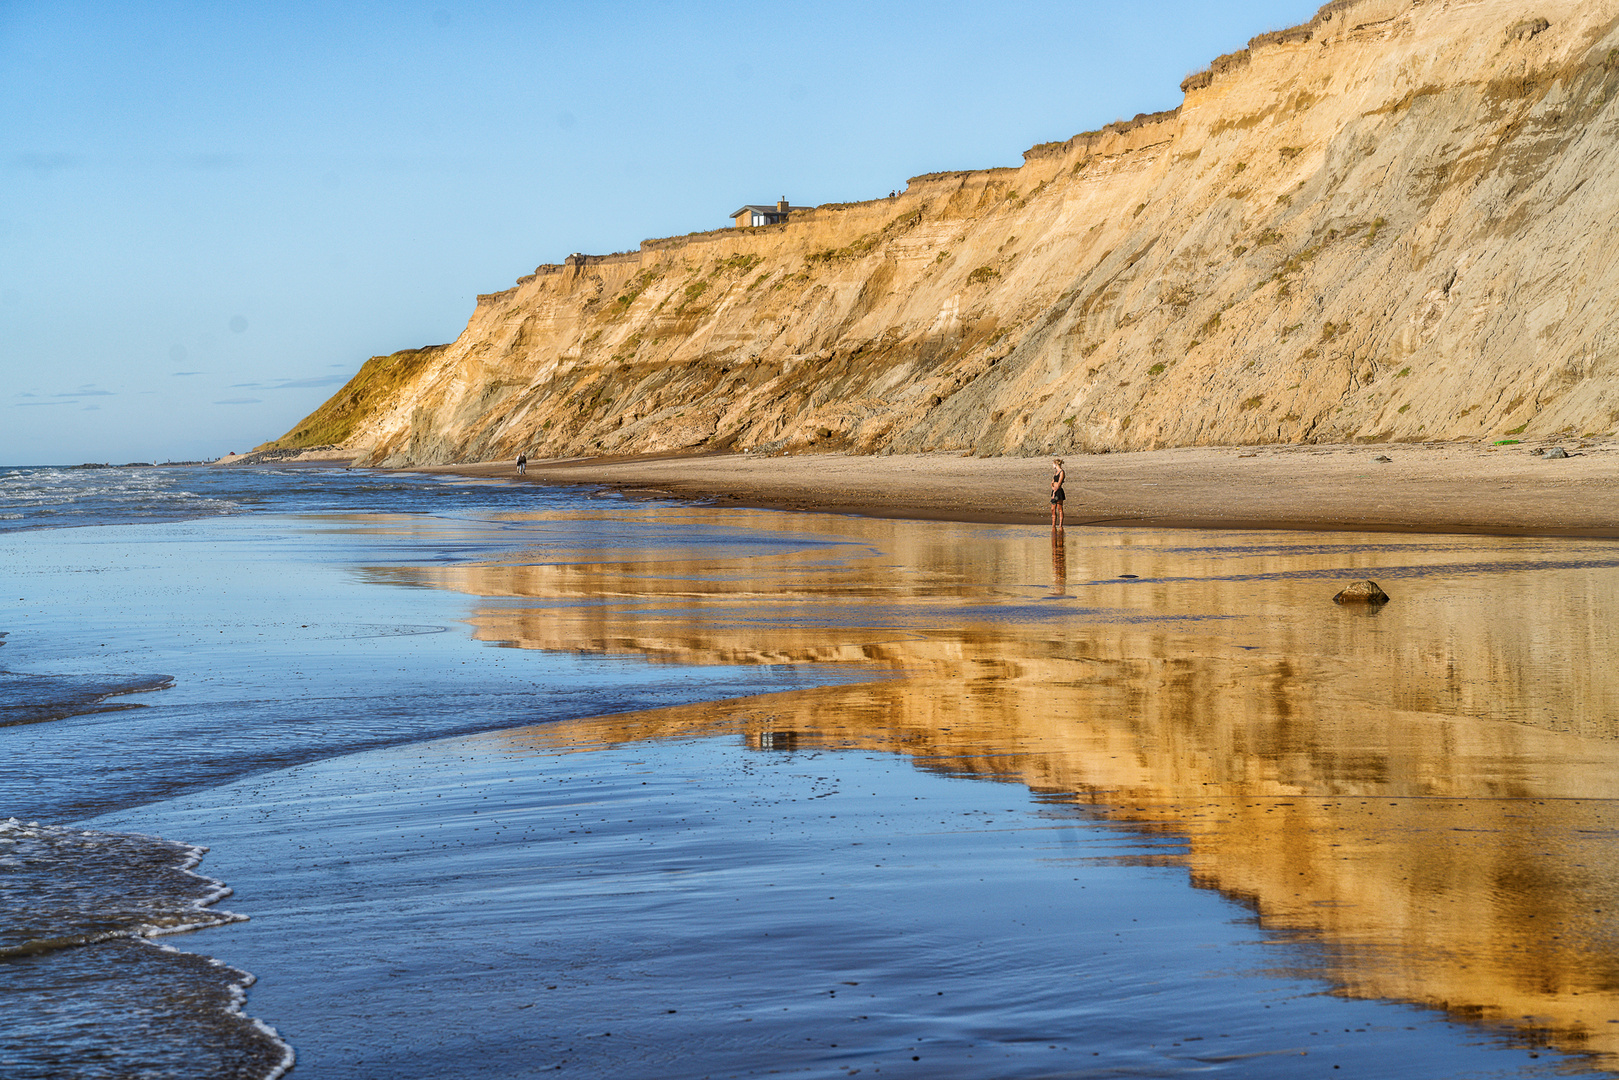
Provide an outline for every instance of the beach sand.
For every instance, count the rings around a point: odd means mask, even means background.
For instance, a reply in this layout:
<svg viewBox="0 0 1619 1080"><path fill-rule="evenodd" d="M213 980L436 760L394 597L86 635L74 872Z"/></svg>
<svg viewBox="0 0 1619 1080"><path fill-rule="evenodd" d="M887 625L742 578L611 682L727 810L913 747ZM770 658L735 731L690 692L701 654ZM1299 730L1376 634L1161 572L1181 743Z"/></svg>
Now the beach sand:
<svg viewBox="0 0 1619 1080"><path fill-rule="evenodd" d="M29 630L75 657L109 645L125 666L177 676L145 710L151 761L182 732L188 776L239 738L309 741L302 763L115 801L83 827L150 832L214 848L200 868L236 889L227 906L252 920L170 940L257 974L246 1008L298 1047L301 1071L324 1077L500 1077L554 1069L590 1076L1132 1074L1459 1076L1570 1074L1619 1062L1611 862L1619 705L1613 582L1619 551L1601 540L1081 529L1056 537L1043 527L1044 461L833 458L587 463L578 483L667 492L645 476L776 478L814 494L887 492L962 517L1026 478L1038 527L728 510L598 498L568 510L435 519L350 514L258 531L250 520L13 542L35 552ZM566 698L573 684L731 700L536 724L611 706ZM98 718L28 728L33 769L54 729L78 762ZM1332 592L1357 577L1377 578L1396 599L1381 610L1334 606ZM479 733L414 742L400 725L454 713ZM126 599L119 637L85 626L110 593ZM197 619L198 580L231 586ZM1104 457L1069 462L1074 504L1085 498L1081 471ZM361 739L392 723L401 736L370 750ZM140 746L127 735L105 751L126 758ZM183 610L197 640L172 640Z"/></svg>
<svg viewBox="0 0 1619 1080"><path fill-rule="evenodd" d="M1537 1075L1615 1060L1611 899L1606 868L1616 766L1611 578L1619 556L1605 541L1086 529L1055 545L1048 529L665 506L599 499L595 529L641 527L585 562L564 547L397 573L420 603L461 600L471 639L434 638L459 657L484 643L509 664L561 655L746 666L836 664L868 681L398 746L312 763L96 819L92 827L148 830L214 847L203 867L237 889L229 904L253 921L208 932L194 945L260 976L249 1000L323 1077L497 1076L556 1068L592 1076L812 1075L1038 1076L1085 1070L1165 1077L1195 1069L1292 1078L1301 1064L1379 1076ZM1382 611L1339 609L1330 594L1356 576L1375 576L1397 598ZM773 542L718 546L729 528Z"/></svg>
<svg viewBox="0 0 1619 1080"><path fill-rule="evenodd" d="M1619 440L1536 441L1504 446L1461 443L1186 448L1130 453L1070 456L1066 460L1066 525L1234 528L1331 529L1619 538ZM709 500L717 504L965 522L1036 523L1049 521L1050 458L977 458L945 454L864 456L838 454L764 457L743 454L532 461L521 479L510 461L426 467L422 471L548 483L602 485L630 494ZM1562 446L1570 456L1559 460L1530 452Z"/></svg>
<svg viewBox="0 0 1619 1080"><path fill-rule="evenodd" d="M249 1003L299 1049L299 1073L337 1079L567 1075L602 1077L810 1076L1017 1077L1208 1074L1289 1080L1295 1076L1551 1076L1581 1064L1432 1011L1326 993L1302 950L1258 930L1245 904L1187 883L1184 841L1173 832L1115 826L1087 807L1038 797L957 756L908 755L869 723L884 694L852 688L724 702L416 744L303 766L94 822L100 828L154 828L215 845L206 865L237 889L230 905L254 918L195 940L261 976ZM1199 794L1198 803L1265 820L1286 816L1297 797L1258 797L1240 786ZM992 745L1015 767L1049 761L1036 738ZM1325 835L1294 831L1294 845L1334 837L1337 821L1322 819ZM1447 813L1442 828L1485 824L1467 813Z"/></svg>

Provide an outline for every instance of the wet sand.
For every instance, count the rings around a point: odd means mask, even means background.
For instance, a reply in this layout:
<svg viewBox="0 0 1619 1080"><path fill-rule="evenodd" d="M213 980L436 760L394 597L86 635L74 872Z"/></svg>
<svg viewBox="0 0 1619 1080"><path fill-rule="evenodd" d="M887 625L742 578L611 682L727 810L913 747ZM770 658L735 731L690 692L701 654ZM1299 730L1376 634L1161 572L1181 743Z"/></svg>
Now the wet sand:
<svg viewBox="0 0 1619 1080"><path fill-rule="evenodd" d="M1611 842L1619 832L1619 549L1602 540L1279 533L977 525L640 504L608 498L555 514L495 514L489 522L354 515L254 540L247 522L197 532L197 546L242 568L242 595L177 645L173 603L196 622L195 555L168 541L167 575L113 543L124 637L95 636L139 668L174 672L143 725L159 741L164 695L219 695L211 749L260 696L286 712L273 737L463 711L499 683L487 733L344 754L134 805L82 822L213 846L201 869L235 888L229 907L253 921L171 940L257 974L247 1007L298 1047L301 1069L327 1078L505 1076L560 1067L576 1075L1150 1075L1464 1077L1593 1074L1619 1067L1619 918ZM699 673L700 696L724 664L743 683L844 684L527 727L597 663L612 680ZM88 623L114 579L63 553L57 589L30 617ZM304 559L298 596L244 571L274 554ZM1330 595L1367 576L1395 597L1384 609L1338 608ZM448 632L351 639L373 625Z"/></svg>
<svg viewBox="0 0 1619 1080"><path fill-rule="evenodd" d="M1302 1076L1454 1077L1582 1075L1581 1063L1467 1011L1477 999L1458 1000L1454 1014L1379 1000L1363 982L1328 994L1312 952L1340 953L1327 970L1370 968L1334 942L1272 924L1270 880L1253 905L1209 878L1208 838L1224 829L1257 828L1269 839L1300 799L1231 785L1199 794L1192 851L1174 828L1142 828L1056 794L1030 797L1031 770L1058 762L1036 733L990 729L965 757L932 731L907 748L915 713L883 719L884 693L849 688L632 714L417 745L302 767L95 823L106 828L154 826L214 844L209 866L237 888L231 905L254 920L208 936L212 947L260 975L250 1003L300 1050L299 1071L326 1078L569 1075L607 1077L807 1076L1017 1077L1210 1075L1288 1080ZM1360 815L1355 860L1334 876L1350 883L1370 850L1402 838ZM1283 878L1315 864L1275 851L1256 862ZM1477 814L1430 815L1422 827L1479 826ZM1143 804L1139 788L1097 792ZM1325 848L1339 821L1326 816L1318 839ZM989 754L1006 763L990 771L971 759ZM1516 935L1489 955L1525 945Z"/></svg>
<svg viewBox="0 0 1619 1080"><path fill-rule="evenodd" d="M1055 544L1045 530L815 517L794 519L852 545L838 566L645 560L583 572L560 566L446 568L427 579L489 600L475 621L478 637L543 649L626 650L702 662L841 661L904 674L897 681L776 697L760 704L745 735L758 746L857 749L909 756L928 771L1015 783L1049 805L1091 807L1103 819L1189 846L1160 864L1187 867L1192 882L1254 907L1263 927L1305 950L1289 970L1323 979L1339 994L1412 1003L1619 1064L1619 957L1608 949L1619 907L1610 891L1619 752L1619 635L1610 616L1619 551L1604 541L1080 530ZM622 741L704 731L702 709L626 718L611 728ZM1336 608L1330 595L1357 575L1381 580L1397 598L1385 609ZM612 598L606 608L577 609L586 597Z"/></svg>
<svg viewBox="0 0 1619 1080"><path fill-rule="evenodd" d="M204 868L236 887L231 908L254 918L196 944L260 976L250 1001L322 1076L500 1075L558 1066L587 1075L840 1075L916 1068L931 1076L1221 1072L1231 1075L1526 1076L1613 1068L1619 1061L1619 969L1611 843L1619 824L1619 619L1612 618L1619 553L1604 541L1086 529L1054 545L1047 529L632 505L605 501L601 518L648 528L647 543L396 570L394 582L467 603L473 641L554 656L640 657L666 664L831 665L866 676L857 684L551 724L341 757L95 820L95 827L149 829L215 847ZM1379 611L1337 608L1329 598L1345 579L1376 577L1396 599ZM721 550L668 542L699 530L743 529L776 542Z"/></svg>
<svg viewBox="0 0 1619 1080"><path fill-rule="evenodd" d="M1619 440L1534 441L1506 447L1465 443L1193 448L1067 457L1066 524L1073 526L1329 529L1619 538ZM829 454L782 457L739 455L684 455L661 458L534 461L521 478L510 461L426 467L422 471L491 478L605 486L631 495L672 496L726 505L985 523L1049 522L1049 458L974 458L944 454L869 456ZM1530 450L1566 447L1567 459L1548 459Z"/></svg>

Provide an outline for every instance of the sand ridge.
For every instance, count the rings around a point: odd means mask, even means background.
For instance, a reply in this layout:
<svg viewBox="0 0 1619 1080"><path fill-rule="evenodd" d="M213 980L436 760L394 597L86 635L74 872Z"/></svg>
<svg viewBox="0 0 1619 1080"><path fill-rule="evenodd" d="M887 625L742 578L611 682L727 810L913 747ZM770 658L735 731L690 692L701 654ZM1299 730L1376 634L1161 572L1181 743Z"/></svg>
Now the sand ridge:
<svg viewBox="0 0 1619 1080"><path fill-rule="evenodd" d="M1067 525L1315 528L1619 537L1619 439L1577 442L1530 442L1501 446L1466 443L1188 448L1066 457ZM511 461L424 467L420 471L532 482L600 485L629 494L707 500L733 505L973 522L1037 523L1049 521L1049 457L971 457L952 454L771 456L739 454L612 459L590 458L530 462L526 476L518 477ZM1533 453L1556 445L1571 455L1563 460Z"/></svg>

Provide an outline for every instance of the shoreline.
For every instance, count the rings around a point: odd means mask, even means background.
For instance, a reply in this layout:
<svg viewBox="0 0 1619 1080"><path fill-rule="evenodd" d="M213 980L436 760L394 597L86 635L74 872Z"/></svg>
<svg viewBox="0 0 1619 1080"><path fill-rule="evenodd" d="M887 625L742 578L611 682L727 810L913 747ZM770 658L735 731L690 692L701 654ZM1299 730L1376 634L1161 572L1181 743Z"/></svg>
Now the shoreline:
<svg viewBox="0 0 1619 1080"><path fill-rule="evenodd" d="M1389 532L1619 539L1619 440L1530 440L1516 445L1438 444L1302 445L1194 448L1077 456L1067 459L1065 526ZM535 460L520 477L511 461L422 466L400 470L512 482L599 486L632 497L676 498L711 505L965 523L1048 524L1049 458L976 458L947 454L860 456L837 454L780 457L681 454L643 457ZM1546 458L1530 451L1564 446L1567 459Z"/></svg>
<svg viewBox="0 0 1619 1080"><path fill-rule="evenodd" d="M245 1010L280 1029L319 1075L442 1076L471 1046L485 1071L519 1072L552 1060L572 1071L634 1073L697 1055L708 1071L749 1072L754 1061L829 1077L919 1055L931 1071L973 1074L1016 1053L1022 1075L1068 1069L1079 1045L1103 1071L1187 1072L1204 1046L1262 1062L1296 1051L1362 1073L1395 1056L1440 1073L1471 1053L1476 1071L1552 1075L1554 1052L1612 1054L1599 1029L1614 1000L1606 988L1601 848L1612 783L1612 595L1600 586L1619 558L1599 545L1406 543L1329 536L1295 544L1077 531L1060 561L1042 529L998 529L714 512L661 502L581 501L572 534L555 532L561 513L508 529L528 495L498 465L432 494L479 509L426 531L410 521L319 523L293 544L282 524L237 517L204 546L149 533L143 550L89 536L29 539L57 591L30 594L27 629L49 648L173 674L188 697L94 725L104 770L66 724L58 759L92 777L159 774L177 731L228 756L290 738L486 716L519 724L338 754L112 811L96 821L214 847L207 866L253 919L197 940L202 951L260 976ZM849 490L848 472L965 503L1003 471L1044 484L1045 462L938 459L675 459L576 466L721 471ZM904 671L903 677L570 719L540 712L636 676L702 695L717 689L705 666L772 680L823 662ZM1337 572L1398 571L1397 602L1374 616L1326 600ZM30 769L74 781L35 750L44 729L28 729ZM1385 1001L1426 1010L1391 1031ZM1061 998L1074 1024L1053 1028L1047 1003ZM1534 956L1547 977L1525 985L1522 956ZM375 633L467 624L472 633ZM366 574L384 549L399 573Z"/></svg>
<svg viewBox="0 0 1619 1080"><path fill-rule="evenodd" d="M1600 1026L1613 1001L1605 986L1602 848L1615 755L1608 701L1612 552L1525 552L1480 572L1497 544L1369 544L1330 536L1288 552L1163 535L1076 534L1060 570L1041 531L905 525L846 518L805 523L650 503L587 506L583 532L602 552L452 565L426 565L389 604L471 603L471 635L387 639L384 653L350 653L377 680L433 667L482 684L503 669L517 690L553 682L533 664L630 652L652 663L766 665L820 660L905 673L901 677L545 722L357 751L114 813L89 824L153 832L212 847L208 872L229 883L251 921L221 930L206 951L259 976L249 1010L288 1035L306 1068L322 1075L428 1077L446 1068L445 1028L490 1051L488 1071L520 1072L541 1061L596 1075L646 1072L643 1049L703 1057L705 1071L747 1073L761 1060L827 1078L918 1054L938 1071L977 1076L984 1060L1047 1055L1018 1074L1063 1071L1075 1045L1105 1056L1104 1071L1185 1072L1212 1038L1253 1059L1300 1050L1362 1073L1389 1055L1386 1001L1426 1010L1399 1028L1403 1056L1443 1075L1466 1046L1486 1071L1550 1075L1553 1051L1612 1055ZM1375 616L1330 605L1328 572L1398 567L1399 600ZM691 546L675 532L706 519L731 530L814 527L831 546ZM401 706L441 713L462 689L415 705L384 697L354 714L362 725ZM1523 1018L1510 1056L1477 1035L1498 1017ZM1045 1004L1061 994L1080 1022L1054 1029ZM958 962L986 948L1003 980ZM1524 985L1522 955L1544 963L1547 978ZM310 955L336 977L308 978ZM353 932L330 935L334 911Z"/></svg>

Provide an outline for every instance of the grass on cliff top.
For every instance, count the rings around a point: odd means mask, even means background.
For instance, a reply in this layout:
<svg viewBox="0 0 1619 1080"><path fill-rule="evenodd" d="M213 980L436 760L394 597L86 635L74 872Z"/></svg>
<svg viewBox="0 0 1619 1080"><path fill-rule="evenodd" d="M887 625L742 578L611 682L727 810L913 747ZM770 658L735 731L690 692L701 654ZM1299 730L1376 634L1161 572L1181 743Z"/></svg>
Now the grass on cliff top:
<svg viewBox="0 0 1619 1080"><path fill-rule="evenodd" d="M343 444L360 421L377 409L386 406L403 386L416 376L430 360L446 347L439 345L402 351L386 356L375 356L366 361L358 372L335 394L284 436L256 449L294 449Z"/></svg>

